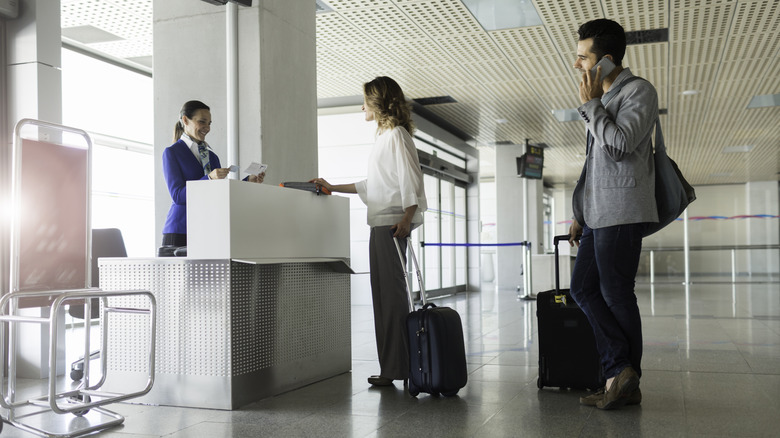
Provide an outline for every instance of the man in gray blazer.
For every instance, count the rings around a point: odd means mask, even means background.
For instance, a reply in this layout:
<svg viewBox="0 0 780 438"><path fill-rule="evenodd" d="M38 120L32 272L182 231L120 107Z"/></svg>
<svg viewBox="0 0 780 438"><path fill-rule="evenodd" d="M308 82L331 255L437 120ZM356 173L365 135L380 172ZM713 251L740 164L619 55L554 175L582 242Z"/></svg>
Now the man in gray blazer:
<svg viewBox="0 0 780 438"><path fill-rule="evenodd" d="M629 69L621 67L626 48L625 32L618 23L603 18L584 23L578 30L577 58L573 66L582 72L579 94L582 105L578 110L587 128L587 152L584 167L573 196L574 221L570 228L570 243L579 245L571 282L571 295L586 314L593 328L604 374L607 379L606 388L579 400L582 404L596 406L601 409L615 409L627 404L641 403L639 380L641 375L642 335L640 315L634 290L644 230L648 223L658 221L654 190L654 167L651 135L658 115L658 100L655 88L647 81L633 76ZM616 67L605 75L600 65L591 72L601 58L610 59Z"/></svg>

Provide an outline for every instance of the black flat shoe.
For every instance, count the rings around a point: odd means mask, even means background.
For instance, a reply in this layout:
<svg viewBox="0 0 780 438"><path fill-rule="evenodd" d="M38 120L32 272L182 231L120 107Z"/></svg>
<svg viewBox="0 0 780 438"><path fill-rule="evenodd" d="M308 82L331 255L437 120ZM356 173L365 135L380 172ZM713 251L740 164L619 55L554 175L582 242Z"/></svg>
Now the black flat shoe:
<svg viewBox="0 0 780 438"><path fill-rule="evenodd" d="M368 383L374 386L392 386L393 384L393 379L391 379L383 377L377 375L373 375L368 378Z"/></svg>

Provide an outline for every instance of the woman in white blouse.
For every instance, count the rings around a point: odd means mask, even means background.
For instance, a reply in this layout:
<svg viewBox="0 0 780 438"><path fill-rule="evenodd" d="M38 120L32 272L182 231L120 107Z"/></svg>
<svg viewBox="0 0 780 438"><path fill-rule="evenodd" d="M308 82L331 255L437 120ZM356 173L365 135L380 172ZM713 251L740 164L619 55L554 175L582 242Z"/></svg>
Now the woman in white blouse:
<svg viewBox="0 0 780 438"><path fill-rule="evenodd" d="M367 206L367 221L371 228L369 246L371 281L375 326L380 372L368 378L369 384L377 386L391 386L394 380L404 380L408 378L409 362L405 323L409 308L403 271L393 239L398 237L402 252L406 253L406 238L412 230L422 223L422 214L427 207L423 183L423 177L412 135L413 127L409 106L399 85L390 77L378 77L363 85L365 120L377 122L377 137L369 159L366 179L355 183L334 185L321 178L310 180L334 192L356 193Z"/></svg>

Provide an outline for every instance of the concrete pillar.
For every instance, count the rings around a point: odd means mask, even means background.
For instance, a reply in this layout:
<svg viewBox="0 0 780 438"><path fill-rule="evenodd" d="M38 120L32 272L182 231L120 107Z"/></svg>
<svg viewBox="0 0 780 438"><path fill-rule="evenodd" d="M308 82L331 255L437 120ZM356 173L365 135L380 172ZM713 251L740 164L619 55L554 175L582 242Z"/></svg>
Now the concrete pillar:
<svg viewBox="0 0 780 438"><path fill-rule="evenodd" d="M276 184L285 181L305 181L317 175L316 52L315 9L313 2L281 0L255 0L252 7L238 7L238 30L239 95L238 126L239 155L237 163L228 162L227 141L226 7L189 0L167 0L154 3L154 29L155 199L156 234L161 237L163 223L171 202L163 177L161 158L163 150L173 143L173 131L182 103L192 99L201 100L212 108L212 129L207 139L225 167L236 163L243 171L252 161L269 164L265 184Z"/></svg>
<svg viewBox="0 0 780 438"><path fill-rule="evenodd" d="M6 33L8 44L7 60L8 82L8 125L10 132L21 118L33 118L61 124L62 116L61 45L60 20L60 2L49 0L29 0L21 3L18 18L6 22Z"/></svg>
<svg viewBox="0 0 780 438"><path fill-rule="evenodd" d="M525 151L525 145L502 145L496 147L496 179L497 207L496 234L498 243L511 243L525 241L523 203L525 194L523 192L523 179L517 176L516 158L522 155ZM509 289L515 290L517 286L523 284L523 279L521 273L525 269L522 265L522 255L523 247L517 246L499 247L497 249L497 286L499 290ZM539 254L543 248L542 235L542 200L543 186L542 181L529 179L527 182L529 214L529 233L528 240L533 243L532 254Z"/></svg>
<svg viewBox="0 0 780 438"><path fill-rule="evenodd" d="M27 0L19 4L19 16L15 19L6 21L4 38L7 93L5 105L7 136L4 140L1 163L3 194L10 194L11 145L14 127L19 120L25 118L37 119L60 124L62 119L61 43L60 22L60 2L51 0ZM47 325L19 324L17 334L19 348L17 356L17 378L42 378L48 375L49 339L49 329ZM2 290L6 291L9 283L8 274L8 260L3 258ZM48 309L35 308L24 311L27 315L48 316ZM7 254L9 241L6 230L8 225L3 223L3 257ZM65 343L64 330L58 330L58 349L63 354ZM65 372L65 355L60 353L57 369L58 375Z"/></svg>

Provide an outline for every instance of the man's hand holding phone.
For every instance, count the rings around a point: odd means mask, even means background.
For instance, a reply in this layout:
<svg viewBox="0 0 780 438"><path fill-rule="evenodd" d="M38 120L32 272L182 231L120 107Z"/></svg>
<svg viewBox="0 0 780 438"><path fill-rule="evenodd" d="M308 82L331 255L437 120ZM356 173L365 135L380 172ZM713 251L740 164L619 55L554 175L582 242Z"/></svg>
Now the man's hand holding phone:
<svg viewBox="0 0 780 438"><path fill-rule="evenodd" d="M603 85L603 79L607 77L616 67L614 63L608 57L603 57L593 68L588 71L583 71L582 80L580 84L580 97L583 104L595 98L599 98L604 94Z"/></svg>
<svg viewBox="0 0 780 438"><path fill-rule="evenodd" d="M611 59L606 57L602 57L597 63L590 71L594 79L598 75L601 81L612 73L616 66ZM600 75L597 74L599 73L598 69L601 66Z"/></svg>

